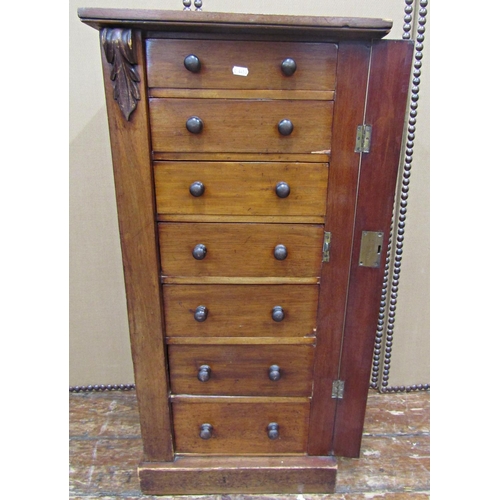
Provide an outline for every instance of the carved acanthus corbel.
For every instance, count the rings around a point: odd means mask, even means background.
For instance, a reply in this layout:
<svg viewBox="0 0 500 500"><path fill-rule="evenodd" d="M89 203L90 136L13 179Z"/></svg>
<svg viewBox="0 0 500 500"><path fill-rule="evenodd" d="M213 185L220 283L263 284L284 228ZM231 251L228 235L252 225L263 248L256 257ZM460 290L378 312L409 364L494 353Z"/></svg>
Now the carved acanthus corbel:
<svg viewBox="0 0 500 500"><path fill-rule="evenodd" d="M140 82L140 78L135 66L137 62L133 40L132 29L112 28L105 28L101 30L101 41L107 61L112 66L110 78L114 89L114 97L127 121L130 119L130 115L135 109L140 98L140 92L138 82Z"/></svg>

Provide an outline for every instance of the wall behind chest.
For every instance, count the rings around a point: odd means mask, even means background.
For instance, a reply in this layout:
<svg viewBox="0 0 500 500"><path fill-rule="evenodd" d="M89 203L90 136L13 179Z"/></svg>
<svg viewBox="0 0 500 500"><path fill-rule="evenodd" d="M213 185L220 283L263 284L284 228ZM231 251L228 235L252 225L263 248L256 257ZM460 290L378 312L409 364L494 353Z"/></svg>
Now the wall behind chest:
<svg viewBox="0 0 500 500"><path fill-rule="evenodd" d="M70 0L70 332L70 385L133 383L133 372L129 344L125 297L108 131L98 39L97 33L82 24L76 13L78 7L129 8L181 10L182 0L142 1L95 0L85 2ZM429 80L424 80L422 84L411 182L411 192L405 234L406 239L391 362L391 372L395 375L388 385L407 385L429 382L429 228L428 191L429 148L428 125L429 110L426 89ZM329 0L321 0L313 3L252 1L205 0L203 10L226 12L249 12L263 14L313 15L390 18L395 24L389 38L401 39L405 2L401 0L387 0L366 3L361 0L336 2L334 8ZM426 60L424 56L422 72L426 78Z"/></svg>

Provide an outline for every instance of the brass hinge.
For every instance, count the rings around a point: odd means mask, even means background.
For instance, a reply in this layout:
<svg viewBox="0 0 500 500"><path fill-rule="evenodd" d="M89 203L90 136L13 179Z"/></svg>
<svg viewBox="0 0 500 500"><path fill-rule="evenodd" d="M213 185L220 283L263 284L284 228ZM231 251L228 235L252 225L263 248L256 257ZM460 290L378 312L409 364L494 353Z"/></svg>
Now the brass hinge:
<svg viewBox="0 0 500 500"><path fill-rule="evenodd" d="M369 153L370 151L371 142L372 126L370 125L359 125L357 128L356 136L356 140L355 153Z"/></svg>
<svg viewBox="0 0 500 500"><path fill-rule="evenodd" d="M332 390L332 398L335 399L343 399L344 393L344 389L345 381L341 380L335 380L333 381Z"/></svg>
<svg viewBox="0 0 500 500"><path fill-rule="evenodd" d="M323 251L322 263L323 262L329 262L330 258L331 238L331 232L324 232Z"/></svg>

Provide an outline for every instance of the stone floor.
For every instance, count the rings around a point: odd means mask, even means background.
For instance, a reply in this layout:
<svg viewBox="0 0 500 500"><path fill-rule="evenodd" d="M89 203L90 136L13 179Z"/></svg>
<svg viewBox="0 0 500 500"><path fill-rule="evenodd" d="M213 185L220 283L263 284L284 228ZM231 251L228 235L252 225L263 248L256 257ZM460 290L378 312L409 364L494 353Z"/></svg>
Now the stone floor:
<svg viewBox="0 0 500 500"><path fill-rule="evenodd" d="M338 469L336 493L328 495L229 495L159 497L142 495L135 468L141 457L141 444L139 422L135 391L107 391L103 392L70 393L70 442L69 446L70 468L70 498L83 500L110 499L150 500L172 498L180 499L249 500L255 499L360 500L383 498L390 500L421 499L430 497L430 392L421 392L381 394L370 391L366 416L361 455L359 459L338 459Z"/></svg>

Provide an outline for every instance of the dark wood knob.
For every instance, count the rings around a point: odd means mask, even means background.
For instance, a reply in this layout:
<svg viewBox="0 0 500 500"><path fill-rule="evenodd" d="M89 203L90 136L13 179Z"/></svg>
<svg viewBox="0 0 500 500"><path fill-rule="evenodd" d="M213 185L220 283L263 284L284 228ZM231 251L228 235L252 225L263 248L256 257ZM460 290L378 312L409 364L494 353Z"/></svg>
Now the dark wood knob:
<svg viewBox="0 0 500 500"><path fill-rule="evenodd" d="M197 244L194 248L192 252L193 257L197 260L203 260L205 257L207 253L207 249L205 245L201 244Z"/></svg>
<svg viewBox="0 0 500 500"><path fill-rule="evenodd" d="M200 426L200 432L199 434L200 438L206 440L211 438L212 436L213 429L212 425L208 423L205 423Z"/></svg>
<svg viewBox="0 0 500 500"><path fill-rule="evenodd" d="M201 365L199 369L197 377L199 381L204 382L208 381L210 378L211 373L211 369L209 365Z"/></svg>
<svg viewBox="0 0 500 500"><path fill-rule="evenodd" d="M297 65L295 61L291 58L287 58L282 61L281 65L281 69L284 75L289 76L293 75L297 69Z"/></svg>
<svg viewBox="0 0 500 500"><path fill-rule="evenodd" d="M205 190L205 187L203 183L199 181L194 181L191 185L189 189L191 195L195 197L199 197L203 195Z"/></svg>
<svg viewBox="0 0 500 500"><path fill-rule="evenodd" d="M281 181L276 184L276 186L275 191L277 196L281 198L285 198L289 196L290 192L290 188L288 184L285 182Z"/></svg>
<svg viewBox="0 0 500 500"><path fill-rule="evenodd" d="M194 73L196 73L200 71L201 67L201 63L199 59L196 55L192 54L189 55L184 58L184 64L185 68Z"/></svg>
<svg viewBox="0 0 500 500"><path fill-rule="evenodd" d="M276 322L280 322L284 319L285 315L283 308L280 306L275 306L272 310L272 319Z"/></svg>
<svg viewBox="0 0 500 500"><path fill-rule="evenodd" d="M203 122L200 117L194 116L190 116L186 122L186 127L188 131L194 134L198 134L202 132L203 128Z"/></svg>
<svg viewBox="0 0 500 500"><path fill-rule="evenodd" d="M278 423L273 422L268 424L267 429L269 439L274 440L278 438L279 438L279 427Z"/></svg>
<svg viewBox="0 0 500 500"><path fill-rule="evenodd" d="M278 381L281 377L280 367L277 365L271 365L269 368L269 379L273 381Z"/></svg>
<svg viewBox="0 0 500 500"><path fill-rule="evenodd" d="M196 308L194 315L194 319L198 322L202 322L206 320L208 316L208 310L206 306L201 305Z"/></svg>
<svg viewBox="0 0 500 500"><path fill-rule="evenodd" d="M288 252L287 254L287 249L285 245L280 244L275 247L274 252L274 257L278 260L284 260L287 258Z"/></svg>
<svg viewBox="0 0 500 500"><path fill-rule="evenodd" d="M293 125L291 121L287 119L284 119L279 122L278 127L279 133L284 136L287 136L291 134L293 130Z"/></svg>

